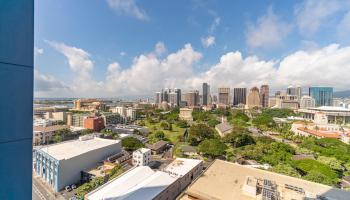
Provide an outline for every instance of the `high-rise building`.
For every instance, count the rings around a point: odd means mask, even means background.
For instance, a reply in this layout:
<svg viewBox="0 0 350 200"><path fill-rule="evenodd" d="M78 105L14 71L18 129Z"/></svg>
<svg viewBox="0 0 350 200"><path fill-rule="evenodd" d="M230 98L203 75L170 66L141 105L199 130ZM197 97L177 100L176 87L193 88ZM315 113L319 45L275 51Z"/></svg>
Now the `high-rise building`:
<svg viewBox="0 0 350 200"><path fill-rule="evenodd" d="M296 89L296 95L299 101L301 99L302 95L302 88L299 86L297 86Z"/></svg>
<svg viewBox="0 0 350 200"><path fill-rule="evenodd" d="M308 96L304 95L306 96L302 96L300 100L300 108L310 108L315 107L315 99L311 98L313 97Z"/></svg>
<svg viewBox="0 0 350 200"><path fill-rule="evenodd" d="M234 88L233 101L233 105L236 106L240 104L244 104L245 106L246 102L247 90L246 88Z"/></svg>
<svg viewBox="0 0 350 200"><path fill-rule="evenodd" d="M178 104L178 94L175 92L170 92L169 95L169 104L172 106L177 106Z"/></svg>
<svg viewBox="0 0 350 200"><path fill-rule="evenodd" d="M190 91L185 94L185 101L187 102L187 106L191 107L198 106L199 104L199 91L197 90L192 90L194 91Z"/></svg>
<svg viewBox="0 0 350 200"><path fill-rule="evenodd" d="M210 97L210 87L208 83L203 83L202 87L203 91L202 96L202 104L206 106L209 105Z"/></svg>
<svg viewBox="0 0 350 200"><path fill-rule="evenodd" d="M229 104L230 88L226 88L222 87L223 88L218 88L218 102L219 106L228 106Z"/></svg>
<svg viewBox="0 0 350 200"><path fill-rule="evenodd" d="M162 95L161 92L156 92L155 95L155 102L156 104L160 104L162 101L162 97L161 99Z"/></svg>
<svg viewBox="0 0 350 200"><path fill-rule="evenodd" d="M287 95L290 95L297 96L298 100L300 100L302 96L302 88L299 86L293 87L295 86L289 86L287 89Z"/></svg>
<svg viewBox="0 0 350 200"><path fill-rule="evenodd" d="M250 89L247 99L247 107L249 108L260 107L260 100L259 89L256 87L254 87Z"/></svg>
<svg viewBox="0 0 350 200"><path fill-rule="evenodd" d="M0 100L0 160L0 178L2 182L0 190L0 199L31 199L32 195L32 175L33 163L32 159L33 127L33 75L34 23L34 0L19 0L15 1L7 0L1 0L0 5L0 88L2 96Z"/></svg>
<svg viewBox="0 0 350 200"><path fill-rule="evenodd" d="M296 95L296 88L293 86L289 86L287 89L287 95Z"/></svg>
<svg viewBox="0 0 350 200"><path fill-rule="evenodd" d="M316 107L323 106L332 106L333 104L333 88L331 87L310 87L309 90L309 96L310 96L315 99L315 105Z"/></svg>
<svg viewBox="0 0 350 200"><path fill-rule="evenodd" d="M267 85L262 85L260 89L260 103L262 107L268 107L269 103L269 86Z"/></svg>
<svg viewBox="0 0 350 200"><path fill-rule="evenodd" d="M181 89L175 88L174 91L177 95L177 106L180 106L181 100L181 95L182 97L181 93Z"/></svg>

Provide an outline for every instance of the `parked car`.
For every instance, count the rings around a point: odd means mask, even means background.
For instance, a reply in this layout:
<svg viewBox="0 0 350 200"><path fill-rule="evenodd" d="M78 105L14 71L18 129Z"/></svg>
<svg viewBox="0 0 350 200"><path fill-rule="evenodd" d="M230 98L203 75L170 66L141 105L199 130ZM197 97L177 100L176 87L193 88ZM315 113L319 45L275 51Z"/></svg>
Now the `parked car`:
<svg viewBox="0 0 350 200"><path fill-rule="evenodd" d="M72 191L72 188L69 186L65 186L65 190L68 192Z"/></svg>

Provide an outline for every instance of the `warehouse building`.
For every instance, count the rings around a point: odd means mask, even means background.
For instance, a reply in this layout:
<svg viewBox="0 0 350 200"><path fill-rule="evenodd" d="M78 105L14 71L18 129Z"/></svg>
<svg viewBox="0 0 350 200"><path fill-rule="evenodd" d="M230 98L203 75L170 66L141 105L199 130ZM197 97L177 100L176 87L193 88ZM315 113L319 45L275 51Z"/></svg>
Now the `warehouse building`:
<svg viewBox="0 0 350 200"><path fill-rule="evenodd" d="M170 164L162 171L153 171L149 166L138 166L126 172L119 177L107 183L86 195L84 199L91 200L111 199L116 200L146 200L150 199L154 200L175 199L201 172L203 167L201 160L188 159L182 158L178 158Z"/></svg>
<svg viewBox="0 0 350 200"><path fill-rule="evenodd" d="M108 157L121 151L121 145L119 140L112 140L99 138L91 136L82 136L77 140L69 141L51 145L42 147L36 151L35 158L36 162L34 167L36 174L43 178L46 183L56 192L62 190L65 186L77 183L81 180L81 172L85 170L96 166L100 162Z"/></svg>

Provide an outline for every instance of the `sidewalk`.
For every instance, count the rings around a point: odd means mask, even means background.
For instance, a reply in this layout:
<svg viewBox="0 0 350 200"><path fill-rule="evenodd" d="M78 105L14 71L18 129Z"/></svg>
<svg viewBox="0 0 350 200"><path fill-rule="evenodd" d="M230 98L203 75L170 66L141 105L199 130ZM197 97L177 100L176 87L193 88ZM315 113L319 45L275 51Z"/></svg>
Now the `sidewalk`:
<svg viewBox="0 0 350 200"><path fill-rule="evenodd" d="M65 198L61 195L58 193L55 194L43 181L40 177L33 174L33 188L34 192L36 190L38 195L39 192L41 194L40 197L43 200L65 200Z"/></svg>

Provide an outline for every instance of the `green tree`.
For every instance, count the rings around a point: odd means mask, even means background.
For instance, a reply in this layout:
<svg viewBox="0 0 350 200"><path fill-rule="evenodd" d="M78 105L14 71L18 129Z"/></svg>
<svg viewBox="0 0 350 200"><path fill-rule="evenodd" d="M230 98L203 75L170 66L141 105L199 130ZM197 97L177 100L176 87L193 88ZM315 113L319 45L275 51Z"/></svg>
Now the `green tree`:
<svg viewBox="0 0 350 200"><path fill-rule="evenodd" d="M229 143L232 147L236 148L241 147L246 145L255 144L255 141L253 137L247 134L243 133L230 133L225 136L223 140L227 143Z"/></svg>
<svg viewBox="0 0 350 200"><path fill-rule="evenodd" d="M284 174L289 176L298 177L298 178L301 177L301 176L296 169L291 166L292 165L286 164L278 164L272 168L272 171L277 173Z"/></svg>
<svg viewBox="0 0 350 200"><path fill-rule="evenodd" d="M214 130L205 124L197 124L192 126L191 126L189 130L188 142L193 146L196 146L201 142L206 139L209 139L214 138L215 134Z"/></svg>
<svg viewBox="0 0 350 200"><path fill-rule="evenodd" d="M198 147L198 150L205 155L210 156L208 157L214 158L225 155L225 151L227 148L227 146L222 142L218 139L208 139L201 142Z"/></svg>
<svg viewBox="0 0 350 200"><path fill-rule="evenodd" d="M210 119L207 123L210 127L214 127L218 124L220 124L220 121L219 121L215 119Z"/></svg>
<svg viewBox="0 0 350 200"><path fill-rule="evenodd" d="M137 139L133 137L126 137L128 138L123 138L121 142L122 142L122 148L123 146L126 150L130 151L133 151L138 149L144 146L142 142L141 142Z"/></svg>
<svg viewBox="0 0 350 200"><path fill-rule="evenodd" d="M297 169L301 171L307 175L302 178L304 178L308 180L329 185L334 185L338 183L339 179L338 174L328 166L315 160L307 159L303 160L301 160L293 161Z"/></svg>
<svg viewBox="0 0 350 200"><path fill-rule="evenodd" d="M319 156L316 160L324 164L329 166L330 168L334 170L343 171L344 169L344 168L341 161L338 160L334 157Z"/></svg>
<svg viewBox="0 0 350 200"><path fill-rule="evenodd" d="M307 175L303 177L305 179L310 181L319 183L328 185L333 186L336 184L337 184L337 179L333 179L324 174L319 171L315 170L311 170Z"/></svg>
<svg viewBox="0 0 350 200"><path fill-rule="evenodd" d="M124 172L124 171L121 165L116 165L115 168L114 166L110 172L109 176L109 180L111 180L117 177Z"/></svg>
<svg viewBox="0 0 350 200"><path fill-rule="evenodd" d="M62 142L62 137L60 135L56 134L57 135L54 135L53 139L54 143L57 143Z"/></svg>
<svg viewBox="0 0 350 200"><path fill-rule="evenodd" d="M188 123L184 120L181 120L177 122L176 125L181 128L187 128L188 127Z"/></svg>
<svg viewBox="0 0 350 200"><path fill-rule="evenodd" d="M163 131L157 131L154 133L154 137L159 141L160 140L164 140L165 139L165 135Z"/></svg>
<svg viewBox="0 0 350 200"><path fill-rule="evenodd" d="M169 123L168 123L164 121L163 120L160 124L160 127L165 130L168 130L169 128Z"/></svg>

